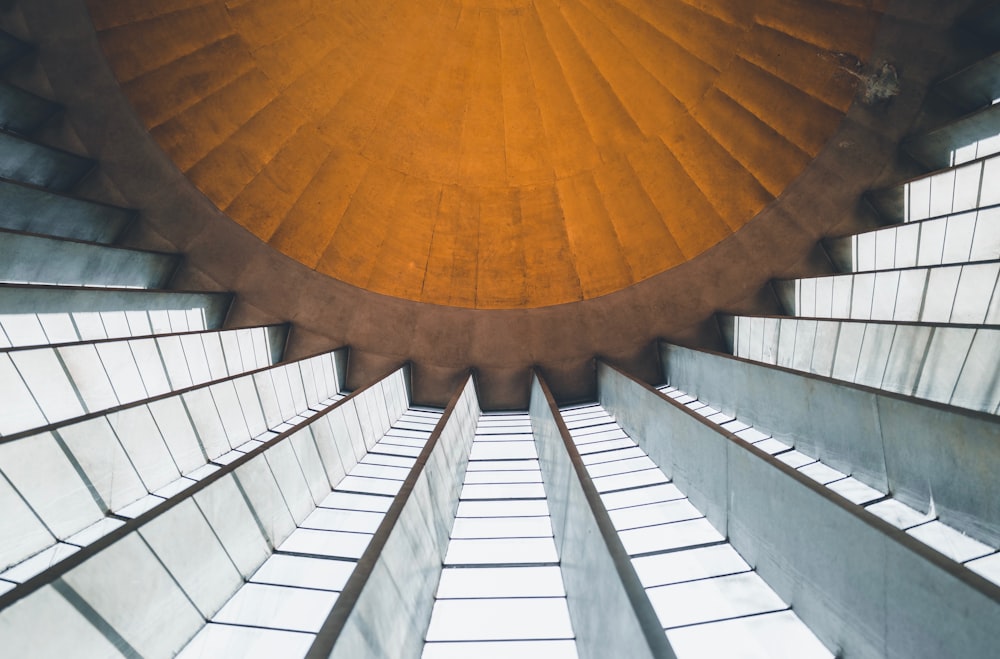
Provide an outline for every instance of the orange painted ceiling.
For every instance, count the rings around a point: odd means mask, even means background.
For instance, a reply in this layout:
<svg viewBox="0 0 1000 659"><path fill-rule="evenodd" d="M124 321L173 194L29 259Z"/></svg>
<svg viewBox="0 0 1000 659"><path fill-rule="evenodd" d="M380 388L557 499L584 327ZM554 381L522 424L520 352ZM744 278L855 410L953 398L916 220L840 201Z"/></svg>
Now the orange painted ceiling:
<svg viewBox="0 0 1000 659"><path fill-rule="evenodd" d="M853 97L852 78L838 68L838 61L867 58L880 15L868 0L89 0L101 44L127 96L156 140L179 167L222 211L271 246L324 274L374 292L435 304L490 309L538 307L607 295L693 258L739 229L788 186L833 134Z"/></svg>

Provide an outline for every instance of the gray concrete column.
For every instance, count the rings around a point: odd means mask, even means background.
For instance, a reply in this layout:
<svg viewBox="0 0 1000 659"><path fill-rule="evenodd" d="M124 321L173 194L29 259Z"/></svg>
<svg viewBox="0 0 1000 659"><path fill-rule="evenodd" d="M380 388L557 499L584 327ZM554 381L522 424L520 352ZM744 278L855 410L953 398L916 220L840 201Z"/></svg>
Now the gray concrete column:
<svg viewBox="0 0 1000 659"><path fill-rule="evenodd" d="M457 390L321 629L308 654L309 659L332 657L347 659L418 658L421 654L464 477L480 411L473 382L470 375Z"/></svg>
<svg viewBox="0 0 1000 659"><path fill-rule="evenodd" d="M536 372L533 380L529 410L567 596L567 601L581 659L602 659L613 657L672 659L675 655L635 570L563 421L550 391L540 374Z"/></svg>
<svg viewBox="0 0 1000 659"><path fill-rule="evenodd" d="M844 657L992 657L1000 643L1000 632L994 622L1000 618L1000 588L859 507L848 502L797 471L708 421L652 388L601 362L598 367L600 402L666 473L671 474L699 509L712 511L708 519L727 536L733 546L826 645ZM699 478L710 481L691 491Z"/></svg>

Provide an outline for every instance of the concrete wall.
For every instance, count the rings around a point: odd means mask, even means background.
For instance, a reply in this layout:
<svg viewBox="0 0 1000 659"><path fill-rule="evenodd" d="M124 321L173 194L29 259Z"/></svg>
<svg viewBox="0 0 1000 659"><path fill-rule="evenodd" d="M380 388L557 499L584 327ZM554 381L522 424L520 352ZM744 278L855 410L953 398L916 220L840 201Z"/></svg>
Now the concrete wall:
<svg viewBox="0 0 1000 659"><path fill-rule="evenodd" d="M447 547L480 411L472 378L468 378L453 399L362 558L318 636L308 656L350 659L372 658L415 659L420 656Z"/></svg>
<svg viewBox="0 0 1000 659"><path fill-rule="evenodd" d="M955 408L776 367L762 365L712 353L664 344L661 351L668 382L710 404L797 446L801 451L922 511L928 511L932 505L943 522L992 545L1000 544L1000 422L995 416Z"/></svg>
<svg viewBox="0 0 1000 659"><path fill-rule="evenodd" d="M1000 588L944 557L855 505L846 503L821 486L768 455L748 445L671 400L603 363L598 368L602 404L679 486L744 557L828 647L843 657L993 657L1000 642L1000 632L994 622L1000 618Z"/></svg>
<svg viewBox="0 0 1000 659"><path fill-rule="evenodd" d="M605 659L609 657L627 657L631 659L675 657L661 626L612 523L560 418L548 388L536 374L532 384L530 414L567 595L567 601L581 659Z"/></svg>
<svg viewBox="0 0 1000 659"><path fill-rule="evenodd" d="M115 656L115 647L126 656L171 657L181 650L305 519L364 454L369 425L389 427L406 407L402 371L396 371L235 459L170 498L65 557L0 596L0 656L44 658ZM297 371L290 376L270 377L279 371L264 372L268 384L232 404L256 400L262 409L241 408L261 418L279 406L280 379L302 382L297 410L326 398L337 385L333 377L307 386L295 363L282 367ZM101 474L59 496L60 510L54 513L60 524L84 529L91 521L66 518L93 506L94 483L114 482L118 489L140 479L138 474ZM51 461L53 443L38 443L31 437L4 445L25 447L26 451L8 455L7 465L24 465L37 471L33 482L58 481L64 488L72 472ZM81 433L82 446L103 440L100 433ZM119 459L138 468L142 463L121 454ZM221 419L202 426L222 429ZM339 423L338 417L356 419L353 425ZM362 409L378 410L378 415L362 415ZM181 438L175 427L171 439ZM6 515L11 506L0 505ZM11 526L5 517L4 532ZM76 464L87 462L84 454Z"/></svg>

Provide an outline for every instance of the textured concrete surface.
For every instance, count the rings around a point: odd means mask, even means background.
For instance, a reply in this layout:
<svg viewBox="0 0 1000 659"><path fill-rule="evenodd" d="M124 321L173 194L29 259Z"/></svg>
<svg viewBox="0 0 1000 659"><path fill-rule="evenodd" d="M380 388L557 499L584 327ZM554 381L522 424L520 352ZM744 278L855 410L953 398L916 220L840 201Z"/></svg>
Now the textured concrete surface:
<svg viewBox="0 0 1000 659"><path fill-rule="evenodd" d="M167 285L180 260L177 255L117 248L68 240L5 231L0 233L0 277L3 281L74 285L163 288Z"/></svg>
<svg viewBox="0 0 1000 659"><path fill-rule="evenodd" d="M549 508L579 656L583 659L600 659L611 657L673 659L675 655L616 531L564 427L557 422L558 411L545 385L536 376L533 380L529 411Z"/></svg>
<svg viewBox="0 0 1000 659"><path fill-rule="evenodd" d="M956 46L942 30L964 3L898 2L887 7L871 57L904 62L902 93L883 109L853 105L832 139L780 196L739 231L690 261L612 294L584 301L527 310L472 310L412 302L369 292L324 276L279 253L220 213L163 154L125 99L105 61L82 0L36 0L22 3L3 20L39 44L40 83L69 108L66 115L73 134L102 165L88 189L141 210L142 220L130 234L133 245L186 252L189 261L174 285L232 290L239 294L229 322L241 324L293 321L290 356L310 354L341 345L353 347L348 385L354 387L371 380L389 365L412 360L416 402L444 404L468 367L476 367L484 409L525 408L528 398L531 365L540 364L559 401L594 397L593 355L601 354L648 381L657 380L653 344L659 336L690 345L717 345L712 312L773 309L773 299L758 294L768 279L812 274L824 267L811 253L819 237L856 230L867 217L858 202L861 193L880 180L899 179L895 164L896 143L908 130L922 102L927 81L956 66Z"/></svg>
<svg viewBox="0 0 1000 659"><path fill-rule="evenodd" d="M221 209L260 239L318 272L374 292L430 303L483 309L535 307L593 298L616 291L682 263L737 231L797 177L835 131L854 95L854 68L866 60L887 0L855 4L791 0L731 0L709 3L584 0L524 0L490 3L451 0L427 2L352 1L329 4L270 0L188 2L184 0L88 1L107 60L144 124L180 170Z"/></svg>
<svg viewBox="0 0 1000 659"><path fill-rule="evenodd" d="M942 521L988 543L1000 543L1000 483L997 478L1000 440L1000 425L996 417L777 367L762 365L711 353L663 345L664 371L669 382L703 401L794 445L810 455L924 512L933 508Z"/></svg>
<svg viewBox="0 0 1000 659"><path fill-rule="evenodd" d="M683 476L712 464L711 473L699 477L714 479L714 486L688 491L691 484L677 480L677 484L767 582L838 656L867 657L966 657L991 656L1000 641L1000 634L993 622L1000 613L1000 588L929 548L857 506L848 503L776 459L748 445L652 389L603 364L598 370L602 404L665 472Z"/></svg>
<svg viewBox="0 0 1000 659"><path fill-rule="evenodd" d="M43 190L6 181L0 181L0 226L6 229L105 243L112 243L133 218L133 214L126 210L65 196L56 195ZM72 222L67 223L65 218L73 218Z"/></svg>
<svg viewBox="0 0 1000 659"><path fill-rule="evenodd" d="M463 387L458 390L433 434L342 593L308 656L313 659L327 656L346 659L380 658L418 659L421 653L448 544L480 411L473 381L468 377Z"/></svg>

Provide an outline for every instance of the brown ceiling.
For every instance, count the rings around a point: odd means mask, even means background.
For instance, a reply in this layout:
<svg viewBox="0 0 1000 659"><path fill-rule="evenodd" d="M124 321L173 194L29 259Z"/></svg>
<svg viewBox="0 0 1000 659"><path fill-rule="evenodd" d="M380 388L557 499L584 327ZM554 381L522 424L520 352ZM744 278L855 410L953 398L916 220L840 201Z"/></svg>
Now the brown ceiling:
<svg viewBox="0 0 1000 659"><path fill-rule="evenodd" d="M853 99L853 86L837 63L867 57L884 1L852 0L88 0L104 51L124 91L157 142L192 182L229 216L261 239L310 268L366 290L415 301L485 309L515 309L584 300L615 292L692 259L742 227L795 179L832 135Z"/></svg>

